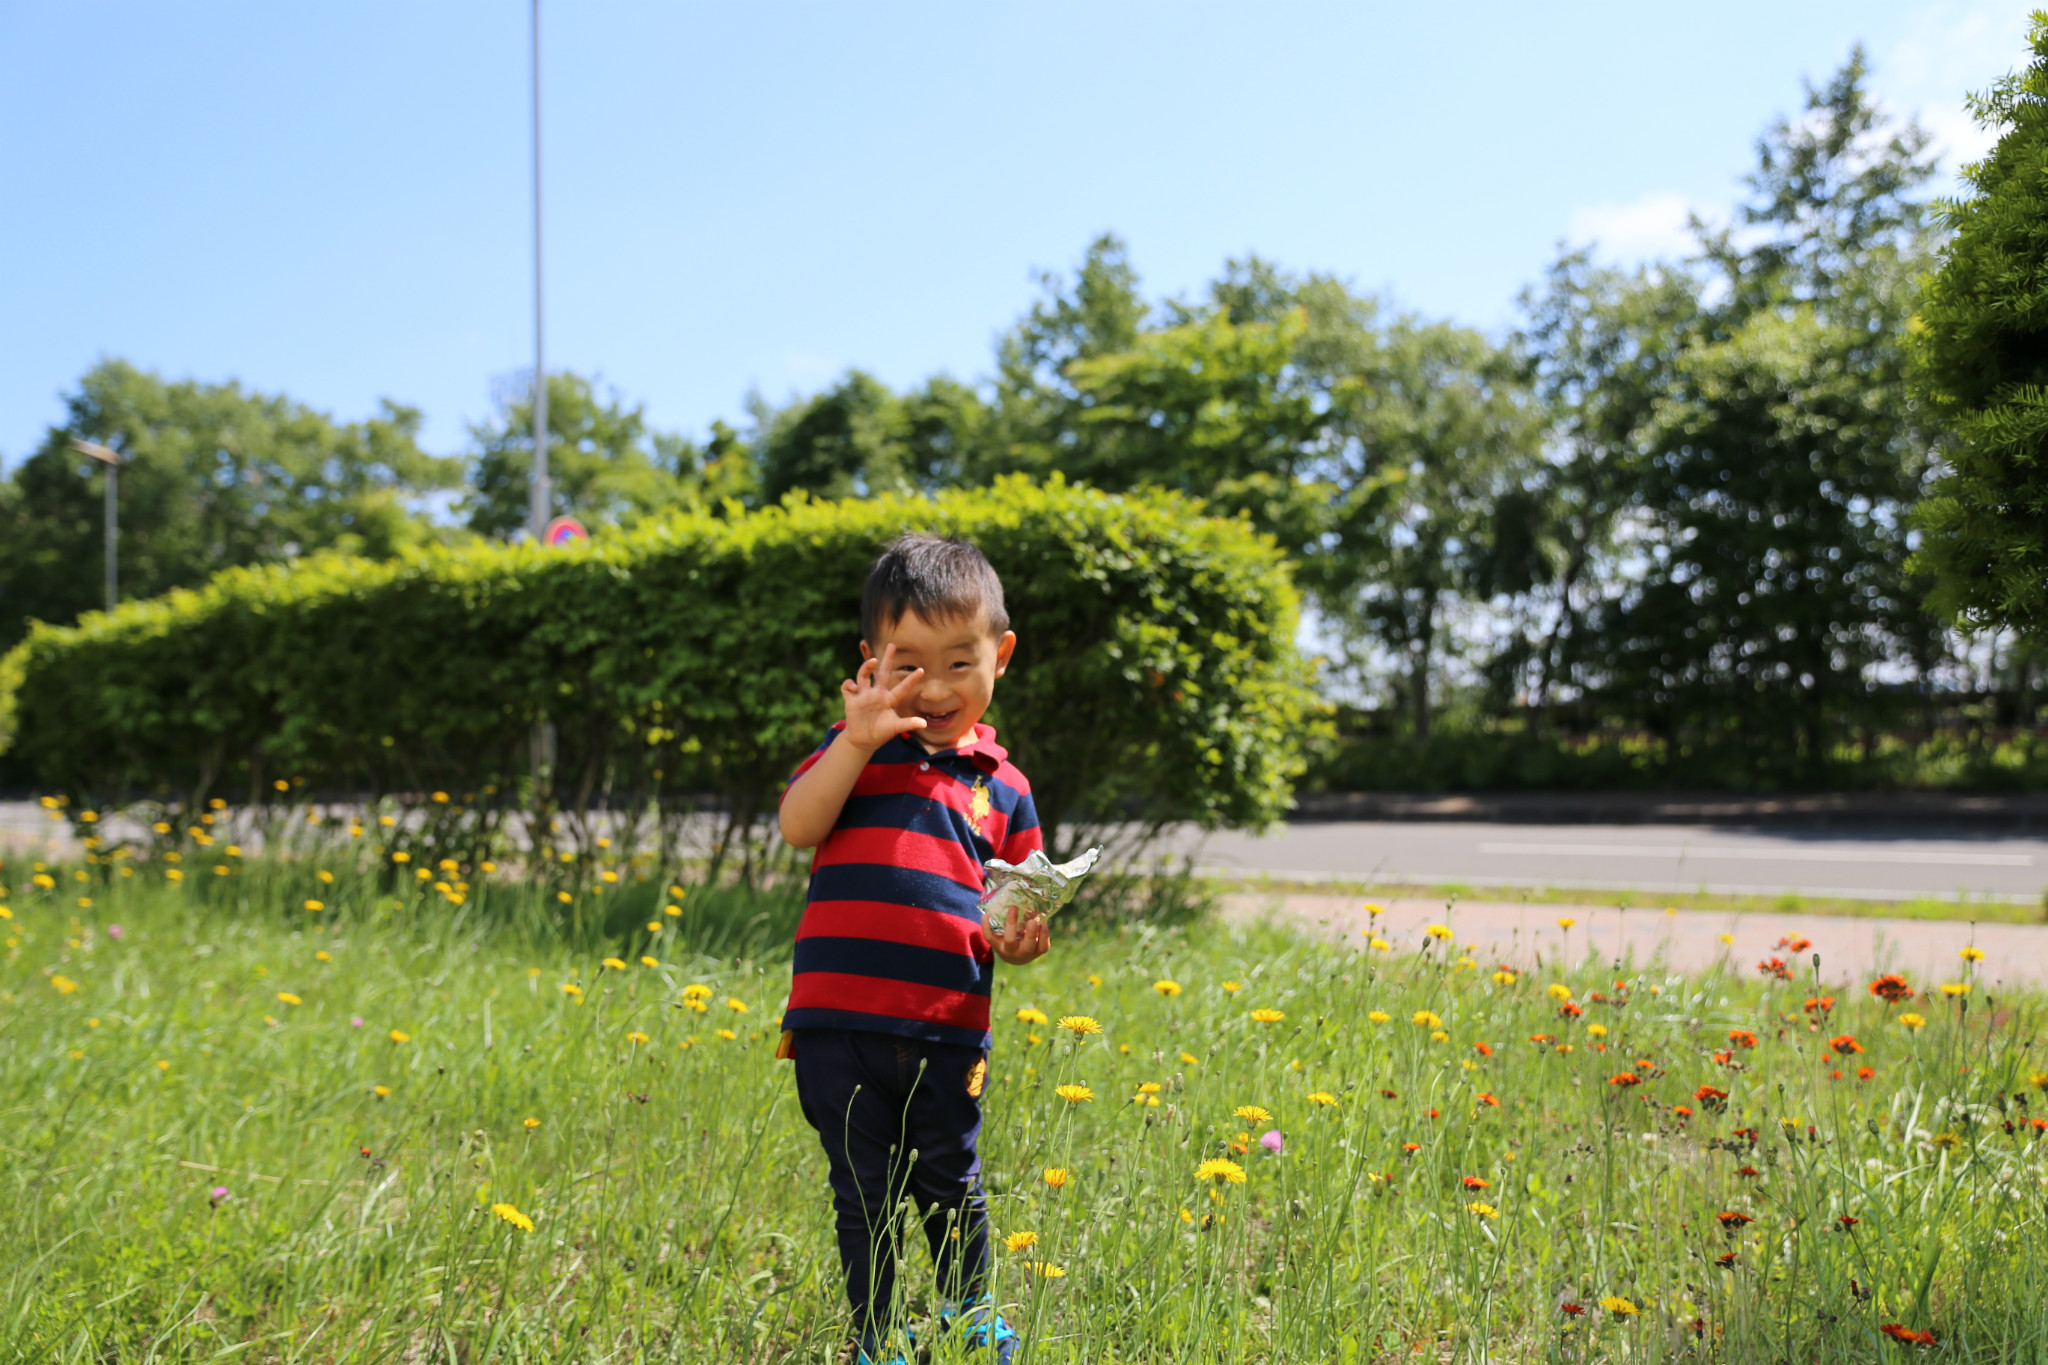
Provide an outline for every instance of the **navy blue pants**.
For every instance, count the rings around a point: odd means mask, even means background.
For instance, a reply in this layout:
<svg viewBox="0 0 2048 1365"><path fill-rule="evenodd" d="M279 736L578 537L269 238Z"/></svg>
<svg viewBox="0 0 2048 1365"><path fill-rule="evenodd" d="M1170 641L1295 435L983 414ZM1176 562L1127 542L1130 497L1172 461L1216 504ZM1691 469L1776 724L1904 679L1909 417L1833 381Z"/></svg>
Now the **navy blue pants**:
<svg viewBox="0 0 2048 1365"><path fill-rule="evenodd" d="M904 1221L898 1210L906 1195L913 1201L933 1258L941 1298L961 1303L985 1293L990 1267L986 1202L981 1186L977 1141L982 1118L978 1093L985 1055L980 1049L865 1031L810 1029L795 1033L794 1062L798 1101L826 1151L846 1288L861 1343L872 1355L894 1320L895 1262Z"/></svg>

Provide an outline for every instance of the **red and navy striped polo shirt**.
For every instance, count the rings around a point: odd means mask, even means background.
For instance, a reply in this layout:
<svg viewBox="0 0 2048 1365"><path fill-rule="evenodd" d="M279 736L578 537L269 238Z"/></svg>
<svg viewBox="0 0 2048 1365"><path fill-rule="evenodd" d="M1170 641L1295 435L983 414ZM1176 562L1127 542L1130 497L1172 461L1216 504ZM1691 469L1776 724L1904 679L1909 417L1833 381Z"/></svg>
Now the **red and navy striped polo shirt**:
<svg viewBox="0 0 2048 1365"><path fill-rule="evenodd" d="M815 851L806 908L797 931L791 993L782 1023L785 1029L834 1028L882 1032L976 1047L988 1047L993 950L982 926L978 904L984 881L983 861L996 856L1015 863L1043 844L1028 782L995 741L994 728L977 723L969 740L935 754L905 735L877 749L850 793L833 830ZM792 782L811 768L843 727L842 721L792 776Z"/></svg>

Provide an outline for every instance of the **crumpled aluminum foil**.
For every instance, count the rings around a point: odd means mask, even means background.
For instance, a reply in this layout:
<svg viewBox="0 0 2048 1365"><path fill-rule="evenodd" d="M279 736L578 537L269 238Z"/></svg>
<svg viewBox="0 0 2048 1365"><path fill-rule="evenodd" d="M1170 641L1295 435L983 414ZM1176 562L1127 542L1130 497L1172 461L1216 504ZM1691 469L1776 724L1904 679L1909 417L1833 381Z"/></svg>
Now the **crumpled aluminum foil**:
<svg viewBox="0 0 2048 1365"><path fill-rule="evenodd" d="M1072 899L1078 879L1093 868L1103 849L1098 846L1063 864L1053 864L1042 850L1034 850L1015 866L998 858L985 861L986 883L980 901L985 927L991 938L1004 932L1010 907L1018 908L1020 927L1045 921Z"/></svg>

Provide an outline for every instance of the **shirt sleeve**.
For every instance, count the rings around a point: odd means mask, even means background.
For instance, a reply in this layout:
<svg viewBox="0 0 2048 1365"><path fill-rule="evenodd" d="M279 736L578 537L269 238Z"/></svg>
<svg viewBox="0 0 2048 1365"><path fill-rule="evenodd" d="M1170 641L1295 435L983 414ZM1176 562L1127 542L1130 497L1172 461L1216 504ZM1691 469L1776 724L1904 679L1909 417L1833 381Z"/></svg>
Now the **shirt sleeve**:
<svg viewBox="0 0 2048 1365"><path fill-rule="evenodd" d="M1014 864L1019 862L1031 852L1044 848L1043 835L1032 796L1026 791L1019 798L1009 818L1005 840L997 854L1004 861Z"/></svg>
<svg viewBox="0 0 2048 1365"><path fill-rule="evenodd" d="M800 777L814 766L844 727L844 721L834 723L810 755L799 765L786 782L777 803L786 798L789 788Z"/></svg>

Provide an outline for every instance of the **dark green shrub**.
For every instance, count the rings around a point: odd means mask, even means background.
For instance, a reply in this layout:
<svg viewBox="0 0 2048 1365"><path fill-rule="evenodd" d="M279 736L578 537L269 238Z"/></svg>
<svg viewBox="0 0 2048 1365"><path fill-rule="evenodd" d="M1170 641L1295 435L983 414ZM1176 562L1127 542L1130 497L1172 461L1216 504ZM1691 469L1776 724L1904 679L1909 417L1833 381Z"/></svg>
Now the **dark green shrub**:
<svg viewBox="0 0 2048 1365"><path fill-rule="evenodd" d="M509 813L579 821L592 810L676 818L708 792L742 835L771 810L780 782L838 714L837 683L857 666L857 598L868 565L883 543L908 528L963 536L979 543L1002 575L1021 643L990 718L1033 782L1042 818L1071 842L1098 821L1262 825L1284 813L1314 705L1294 642L1298 603L1277 549L1238 522L1202 517L1194 504L1166 494L1112 495L1014 480L935 498L802 503L730 519L683 515L582 550L495 546L428 550L386 563L325 557L283 569L233 570L199 590L131 604L60 630L41 626L0 664L0 733L52 788L103 805L158 793L193 807L212 793L261 804L281 781L298 793L417 799L428 821L461 809L482 847ZM531 784L530 737L542 718L556 727L558 756L544 784Z"/></svg>

